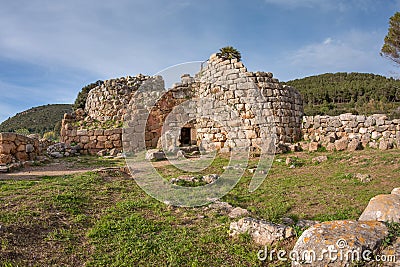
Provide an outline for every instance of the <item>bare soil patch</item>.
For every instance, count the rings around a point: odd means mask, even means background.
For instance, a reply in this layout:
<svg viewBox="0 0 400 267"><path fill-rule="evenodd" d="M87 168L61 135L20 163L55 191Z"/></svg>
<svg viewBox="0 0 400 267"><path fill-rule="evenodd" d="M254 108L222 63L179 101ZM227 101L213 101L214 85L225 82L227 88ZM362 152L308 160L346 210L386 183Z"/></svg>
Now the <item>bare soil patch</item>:
<svg viewBox="0 0 400 267"><path fill-rule="evenodd" d="M8 173L0 173L0 180L30 180L45 176L59 176L76 174L94 170L99 167L93 166L78 166L74 163L63 160L55 160L50 163L40 166L31 166L27 167Z"/></svg>

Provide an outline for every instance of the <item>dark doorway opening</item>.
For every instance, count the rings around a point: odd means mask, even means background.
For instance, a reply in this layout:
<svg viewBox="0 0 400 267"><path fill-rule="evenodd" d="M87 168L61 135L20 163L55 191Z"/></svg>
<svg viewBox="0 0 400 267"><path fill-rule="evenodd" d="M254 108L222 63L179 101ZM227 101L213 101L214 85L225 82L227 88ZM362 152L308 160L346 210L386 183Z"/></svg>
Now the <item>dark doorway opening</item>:
<svg viewBox="0 0 400 267"><path fill-rule="evenodd" d="M183 127L181 130L181 135L180 139L181 145L191 145L191 128L187 127Z"/></svg>

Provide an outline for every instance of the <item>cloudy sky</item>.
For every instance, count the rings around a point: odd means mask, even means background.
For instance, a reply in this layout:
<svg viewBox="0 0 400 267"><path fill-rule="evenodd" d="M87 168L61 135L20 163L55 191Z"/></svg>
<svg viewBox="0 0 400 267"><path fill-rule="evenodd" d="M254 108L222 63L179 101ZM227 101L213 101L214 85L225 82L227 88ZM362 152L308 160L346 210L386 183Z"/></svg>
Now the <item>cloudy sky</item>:
<svg viewBox="0 0 400 267"><path fill-rule="evenodd" d="M400 0L193 0L119 0L109 1L87 0L12 0L0 0L0 122L15 114L31 107L51 103L72 103L83 86L95 81L141 73L152 75L172 65L190 61L203 61L220 48L231 44L242 52L242 60L250 71L272 71L276 77L283 81L328 72L365 72L397 77L398 68L378 55L388 28L388 20L395 12L400 10Z"/></svg>

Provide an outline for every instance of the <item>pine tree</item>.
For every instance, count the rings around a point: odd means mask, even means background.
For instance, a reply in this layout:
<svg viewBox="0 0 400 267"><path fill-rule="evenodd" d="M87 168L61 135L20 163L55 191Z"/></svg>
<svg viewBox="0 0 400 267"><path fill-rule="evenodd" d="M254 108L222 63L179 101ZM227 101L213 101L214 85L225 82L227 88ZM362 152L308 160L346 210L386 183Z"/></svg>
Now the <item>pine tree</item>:
<svg viewBox="0 0 400 267"><path fill-rule="evenodd" d="M384 40L384 44L381 50L381 56L383 56L395 62L395 63L400 64L400 12L396 12L390 19L389 24L388 34L386 36Z"/></svg>

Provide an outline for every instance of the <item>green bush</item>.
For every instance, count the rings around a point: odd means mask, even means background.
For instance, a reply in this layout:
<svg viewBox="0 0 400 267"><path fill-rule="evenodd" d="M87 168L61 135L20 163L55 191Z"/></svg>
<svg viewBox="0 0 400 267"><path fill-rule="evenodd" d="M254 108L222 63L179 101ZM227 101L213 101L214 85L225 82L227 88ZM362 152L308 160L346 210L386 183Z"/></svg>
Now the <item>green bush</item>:
<svg viewBox="0 0 400 267"><path fill-rule="evenodd" d="M50 131L48 132L47 132L43 134L43 138L49 140L53 141L57 140L57 135L54 131Z"/></svg>
<svg viewBox="0 0 400 267"><path fill-rule="evenodd" d="M15 133L22 135L25 135L26 136L30 134L30 131L28 129L24 128L20 128L20 129L15 130Z"/></svg>
<svg viewBox="0 0 400 267"><path fill-rule="evenodd" d="M237 59L239 62L241 59L241 53L236 49L231 46L229 46L221 48L219 53L217 53L217 56L224 59Z"/></svg>

